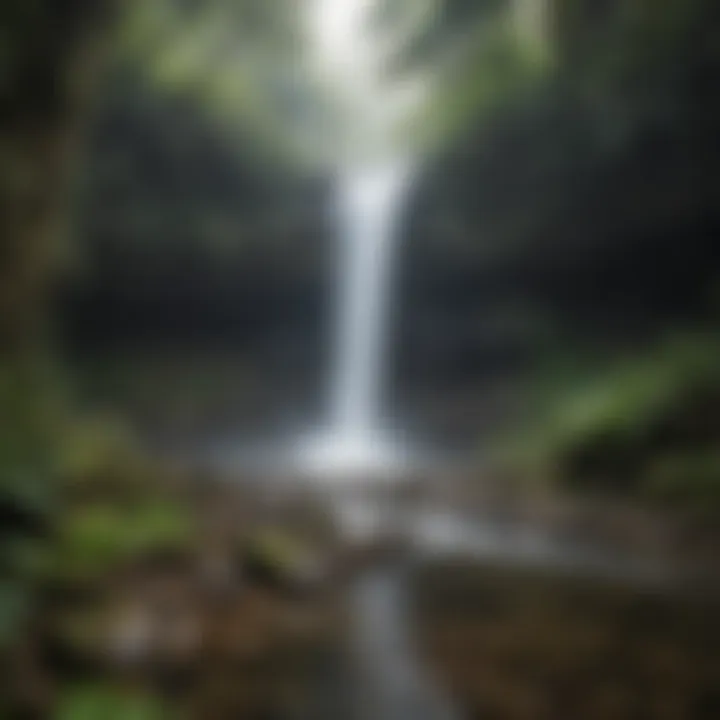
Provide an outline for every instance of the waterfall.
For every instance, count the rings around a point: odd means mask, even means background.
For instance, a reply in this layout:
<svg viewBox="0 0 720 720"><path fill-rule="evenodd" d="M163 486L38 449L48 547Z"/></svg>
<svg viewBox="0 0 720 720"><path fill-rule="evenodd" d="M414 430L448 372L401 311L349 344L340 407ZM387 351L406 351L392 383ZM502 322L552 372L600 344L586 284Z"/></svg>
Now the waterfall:
<svg viewBox="0 0 720 720"><path fill-rule="evenodd" d="M380 420L383 372L387 349L385 344L389 306L392 268L398 219L408 172L406 163L394 162L346 174L338 183L339 236L340 252L336 300L337 316L334 377L331 401L334 432L351 444L367 444L371 442Z"/></svg>
<svg viewBox="0 0 720 720"><path fill-rule="evenodd" d="M337 279L334 295L335 323L329 393L329 426L323 436L313 444L310 455L314 465L334 472L381 468L398 459L389 442L383 436L382 400L387 353L388 318L391 312L392 272L402 209L412 175L410 162L393 160L346 171L339 175L335 185L335 216L337 224Z"/></svg>

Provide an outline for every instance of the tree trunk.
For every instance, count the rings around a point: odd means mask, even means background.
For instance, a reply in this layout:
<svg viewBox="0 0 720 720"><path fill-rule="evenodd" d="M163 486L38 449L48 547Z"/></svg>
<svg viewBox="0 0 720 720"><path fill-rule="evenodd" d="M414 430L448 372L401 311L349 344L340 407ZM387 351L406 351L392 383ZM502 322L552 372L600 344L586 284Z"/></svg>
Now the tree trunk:
<svg viewBox="0 0 720 720"><path fill-rule="evenodd" d="M58 242L65 228L71 163L76 146L77 131L90 90L102 65L101 56L108 39L107 31L111 18L111 0L70 0L62 3L52 0L30 3L25 0L5 0L0 11L0 40L7 51L0 62L0 351L6 359L18 352L23 353L36 342L41 333L47 306L47 294L58 256Z"/></svg>

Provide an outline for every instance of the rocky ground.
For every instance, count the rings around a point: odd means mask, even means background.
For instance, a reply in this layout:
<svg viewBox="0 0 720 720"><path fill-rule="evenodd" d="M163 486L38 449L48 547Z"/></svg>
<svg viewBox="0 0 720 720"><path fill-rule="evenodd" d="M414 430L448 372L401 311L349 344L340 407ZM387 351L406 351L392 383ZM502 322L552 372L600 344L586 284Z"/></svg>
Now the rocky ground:
<svg viewBox="0 0 720 720"><path fill-rule="evenodd" d="M720 707L720 658L718 651L717 597L713 602L706 596L662 592L530 570L463 565L431 566L417 578L415 589L417 622L423 655L451 696L456 697L467 718L501 718L509 720L552 718L647 718L716 718Z"/></svg>
<svg viewBox="0 0 720 720"><path fill-rule="evenodd" d="M326 496L301 490L270 491L268 485L194 471L168 473L165 489L191 509L195 520L191 542L182 547L141 553L88 579L66 578L45 589L34 632L16 649L3 673L21 718L49 718L64 703L68 688L101 687L122 697L151 696L163 702L167 716L207 720L326 720L346 713L351 619L347 593L364 570L404 555L399 527L367 541L345 539L329 513ZM410 587L411 623L422 662L468 718L715 718L720 701L714 689L720 679L717 615L718 600L704 584L649 588L629 582L591 580L549 568L444 558L420 563ZM381 508L440 507L513 526L547 529L570 544L584 537L614 539L614 550L661 549L664 520L649 516L639 522L638 510L582 509L572 502L534 502L527 496L472 489L468 473L421 479L383 491Z"/></svg>

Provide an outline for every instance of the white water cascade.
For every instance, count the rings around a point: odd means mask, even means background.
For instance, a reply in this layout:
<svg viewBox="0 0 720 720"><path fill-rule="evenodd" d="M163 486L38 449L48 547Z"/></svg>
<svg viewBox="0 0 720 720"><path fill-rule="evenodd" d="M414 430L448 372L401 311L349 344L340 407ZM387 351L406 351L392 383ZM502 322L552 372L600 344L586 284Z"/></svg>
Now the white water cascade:
<svg viewBox="0 0 720 720"><path fill-rule="evenodd" d="M337 318L335 372L332 400L332 411L336 432L350 443L368 444L372 442L372 436L379 421L382 374L386 350L384 345L393 259L398 219L407 176L407 165L398 162L385 164L368 170L351 173L341 180L339 189L340 255L339 281L337 291Z"/></svg>
<svg viewBox="0 0 720 720"><path fill-rule="evenodd" d="M387 354L388 320L390 313L393 262L397 247L399 223L411 175L410 163L397 160L347 172L339 178L336 189L338 246L338 264L335 294L335 323L329 404L330 423L326 433L309 447L309 459L318 469L336 473L386 469L400 461L400 453L382 433L382 399Z"/></svg>

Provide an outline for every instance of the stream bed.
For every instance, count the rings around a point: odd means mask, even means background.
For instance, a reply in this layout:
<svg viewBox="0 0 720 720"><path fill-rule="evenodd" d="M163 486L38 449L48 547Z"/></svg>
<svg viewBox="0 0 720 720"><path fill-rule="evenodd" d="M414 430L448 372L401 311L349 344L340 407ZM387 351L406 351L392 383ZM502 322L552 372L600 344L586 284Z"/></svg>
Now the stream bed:
<svg viewBox="0 0 720 720"><path fill-rule="evenodd" d="M350 708L356 720L454 720L482 718L534 719L545 718L715 718L720 716L720 599L710 586L684 580L677 568L643 559L628 551L564 543L533 528L511 529L467 521L448 513L429 512L404 516L391 513L377 522L378 512L365 505L348 514L355 530L362 527L377 534L380 525L409 541L359 574L349 587Z"/></svg>
<svg viewBox="0 0 720 720"><path fill-rule="evenodd" d="M681 587L671 591L538 568L459 562L427 565L413 579L414 617L422 657L444 689L458 704L466 718L664 718L715 718L720 716L720 668L718 602L701 593L685 593Z"/></svg>

